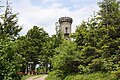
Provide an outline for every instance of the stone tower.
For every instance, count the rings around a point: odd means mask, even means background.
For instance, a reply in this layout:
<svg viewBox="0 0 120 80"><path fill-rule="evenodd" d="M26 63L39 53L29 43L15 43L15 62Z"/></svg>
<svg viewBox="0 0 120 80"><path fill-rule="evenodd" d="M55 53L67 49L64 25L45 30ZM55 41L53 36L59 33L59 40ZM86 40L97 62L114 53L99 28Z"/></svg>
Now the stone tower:
<svg viewBox="0 0 120 80"><path fill-rule="evenodd" d="M71 34L71 26L73 21L72 18L68 17L62 17L60 18L59 19L59 24L60 24L59 28L63 34L65 39L68 40L69 40L69 34Z"/></svg>

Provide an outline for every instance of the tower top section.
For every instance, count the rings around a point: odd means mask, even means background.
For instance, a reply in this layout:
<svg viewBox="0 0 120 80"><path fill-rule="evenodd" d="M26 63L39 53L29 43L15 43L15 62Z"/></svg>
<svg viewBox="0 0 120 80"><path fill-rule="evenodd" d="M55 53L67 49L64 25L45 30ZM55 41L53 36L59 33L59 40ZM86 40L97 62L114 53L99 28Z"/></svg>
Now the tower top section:
<svg viewBox="0 0 120 80"><path fill-rule="evenodd" d="M68 22L72 23L73 22L72 18L68 17L61 17L60 19L59 17L59 22L60 24L64 22Z"/></svg>

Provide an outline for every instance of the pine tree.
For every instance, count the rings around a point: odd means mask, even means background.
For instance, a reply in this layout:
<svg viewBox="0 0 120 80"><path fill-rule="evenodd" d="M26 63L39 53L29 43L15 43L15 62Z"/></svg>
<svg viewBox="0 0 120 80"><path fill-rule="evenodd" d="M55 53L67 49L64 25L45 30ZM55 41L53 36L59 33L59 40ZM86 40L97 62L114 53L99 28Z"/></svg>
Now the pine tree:
<svg viewBox="0 0 120 80"><path fill-rule="evenodd" d="M3 38L8 37L8 38L13 40L14 39L17 37L18 37L20 30L21 32L22 27L17 24L18 20L17 15L19 14L14 14L12 13L12 9L9 4L7 0L6 7L6 9L4 14L1 15L0 29L0 38Z"/></svg>
<svg viewBox="0 0 120 80"><path fill-rule="evenodd" d="M103 1L98 3L100 8L102 9L98 12L99 17L100 15L100 20L102 20L101 23L101 25L106 27L107 31L106 31L108 35L112 38L115 38L120 37L120 1L116 0L105 0Z"/></svg>

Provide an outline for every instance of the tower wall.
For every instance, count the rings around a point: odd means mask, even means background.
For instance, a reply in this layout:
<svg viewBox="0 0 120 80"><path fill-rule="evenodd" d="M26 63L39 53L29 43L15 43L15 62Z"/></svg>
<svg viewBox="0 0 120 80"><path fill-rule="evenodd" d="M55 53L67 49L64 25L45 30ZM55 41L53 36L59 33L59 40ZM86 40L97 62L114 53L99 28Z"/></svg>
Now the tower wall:
<svg viewBox="0 0 120 80"><path fill-rule="evenodd" d="M60 29L65 35L65 33L69 33L70 35L71 31L71 23L68 22L64 22L60 24Z"/></svg>
<svg viewBox="0 0 120 80"><path fill-rule="evenodd" d="M71 26L73 21L72 18L68 17L63 17L59 18L59 24L60 24L59 28L62 32L63 33L65 38L68 39L69 38L69 34L71 34Z"/></svg>

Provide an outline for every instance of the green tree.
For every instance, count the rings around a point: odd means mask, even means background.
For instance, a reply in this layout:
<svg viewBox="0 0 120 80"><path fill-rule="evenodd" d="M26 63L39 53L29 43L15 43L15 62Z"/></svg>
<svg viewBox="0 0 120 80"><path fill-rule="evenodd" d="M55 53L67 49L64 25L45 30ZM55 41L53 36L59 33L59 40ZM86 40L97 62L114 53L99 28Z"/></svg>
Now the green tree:
<svg viewBox="0 0 120 80"><path fill-rule="evenodd" d="M23 59L21 55L18 53L17 49L18 45L16 43L15 39L16 39L18 35L21 30L21 28L18 24L17 26L18 17L17 19L17 14L13 14L9 4L8 5L8 1L7 3L5 13L1 15L0 20L1 18L0 25L0 66L1 64L0 69L0 79L3 80L20 80L21 76L20 78L20 75L17 75L17 72L19 72L22 65L22 63L21 65Z"/></svg>
<svg viewBox="0 0 120 80"><path fill-rule="evenodd" d="M75 74L80 73L84 75L87 74L85 75L101 72L106 74L112 73L116 76L116 80L118 80L120 77L119 72L120 74L120 54L120 29L120 2L117 0L103 0L103 1L98 3L100 8L99 12L95 15L95 13L92 18L87 21L82 22L81 25L77 26L77 28L75 32L72 36L74 41L76 45L74 45L74 46L70 43L65 42L55 49L55 50L57 54L53 56L52 62L53 66L53 70L48 77L48 80L63 80L63 78L67 75L65 74L77 73ZM76 60L77 64L78 65L74 65L72 61ZM64 76L62 75L63 73L64 75ZM74 75L72 78L73 79ZM77 58L76 56L77 54ZM78 77L77 79L79 79Z"/></svg>
<svg viewBox="0 0 120 80"><path fill-rule="evenodd" d="M16 49L19 55L20 54L21 55L23 60L22 59L21 65L22 63L22 66L20 70L21 72L25 73L26 68L28 63L28 61L27 61L29 56L25 53L27 53L27 50L29 46L29 42L25 36L20 36L16 41L17 48Z"/></svg>
<svg viewBox="0 0 120 80"><path fill-rule="evenodd" d="M57 54L57 55L54 56L52 62L54 71L55 70L61 70L61 71L65 73L63 74L70 74L75 73L79 71L79 69L77 68L79 64L78 59L79 61L78 56L78 52L76 50L76 45L72 42L68 41L64 41L62 45L61 45L55 49Z"/></svg>
<svg viewBox="0 0 120 80"><path fill-rule="evenodd" d="M119 22L120 16L119 11L120 13L119 6L119 2L116 0L105 0L99 3L101 9L98 13L99 16L95 16L92 19L87 22L83 22L77 29L74 35L75 37L75 42L77 43L79 52L80 52L81 59L80 61L84 60L83 61L81 64L83 69L86 68L87 68L88 72L103 71L103 72L108 71L116 70L116 68L118 68L119 61L114 62L114 60L118 60L119 54L119 38L120 38L118 34L119 34L119 26L120 26Z"/></svg>
<svg viewBox="0 0 120 80"><path fill-rule="evenodd" d="M104 0L104 1L99 3L99 6L101 9L98 13L100 17L99 21L100 20L101 20L99 24L102 24L99 27L99 33L103 34L102 35L99 42L98 43L99 48L102 50L102 57L104 60L103 59L104 64L103 67L106 68L104 69L108 71L117 70L119 63L119 61L116 61L120 59L117 57L120 57L119 55L120 51L119 53L119 48L120 44L119 46L120 30L120 22L119 24L120 20L120 2L117 0Z"/></svg>
<svg viewBox="0 0 120 80"><path fill-rule="evenodd" d="M60 30L58 30L56 35L52 35L52 38L51 36L48 44L49 48L48 47L49 54L46 55L50 58L49 59L49 64L50 66L49 70L51 71L53 68L52 64L51 64L53 56L59 54L57 53L56 53L55 49L60 46L63 42L64 40L63 36ZM50 56L48 56L48 55L49 55Z"/></svg>
<svg viewBox="0 0 120 80"><path fill-rule="evenodd" d="M54 55L51 61L52 63L53 69L52 73L51 71L48 77L48 80L50 79L51 80L55 79L58 80L63 80L63 78L67 75L79 72L78 65L79 67L79 60L78 55L79 55L77 51L76 50L76 44L74 44L74 43L67 40L63 41L63 42L59 47L55 48L55 51L56 55Z"/></svg>
<svg viewBox="0 0 120 80"><path fill-rule="evenodd" d="M98 3L100 8L102 9L98 12L99 17L100 15L99 20L101 20L100 24L102 24L100 25L106 27L107 33L110 37L114 39L114 38L119 37L120 37L120 31L119 33L120 29L120 22L119 24L120 20L120 8L119 10L120 6L120 2L117 0L103 0L103 1Z"/></svg>
<svg viewBox="0 0 120 80"><path fill-rule="evenodd" d="M9 42L9 39L8 41L6 40L4 41L0 41L0 57L1 55L0 60L0 66L1 64L0 69L0 79L3 80L19 80L20 79L20 75L17 75L17 72L19 72L22 66L22 63L21 65L23 58L22 60L22 56L19 54L18 54L17 50L17 46L16 42Z"/></svg>
<svg viewBox="0 0 120 80"><path fill-rule="evenodd" d="M17 15L19 14L14 14L12 13L12 9L9 4L7 0L6 7L4 14L2 14L0 20L1 18L0 27L0 35L1 33L0 39L7 37L5 36L10 37L8 38L14 40L17 36L18 38L19 33L21 30L22 29L21 26L20 26L17 24L18 20Z"/></svg>
<svg viewBox="0 0 120 80"><path fill-rule="evenodd" d="M34 62L33 67L33 71L35 68L35 66L38 62L40 58L41 61L46 60L48 59L45 59L46 57L42 55L45 55L46 51L47 41L49 41L49 35L42 29L44 28L40 28L36 26L33 27L33 28L29 30L26 36L28 44L27 42L27 45L26 54L28 57L27 61L30 62Z"/></svg>

